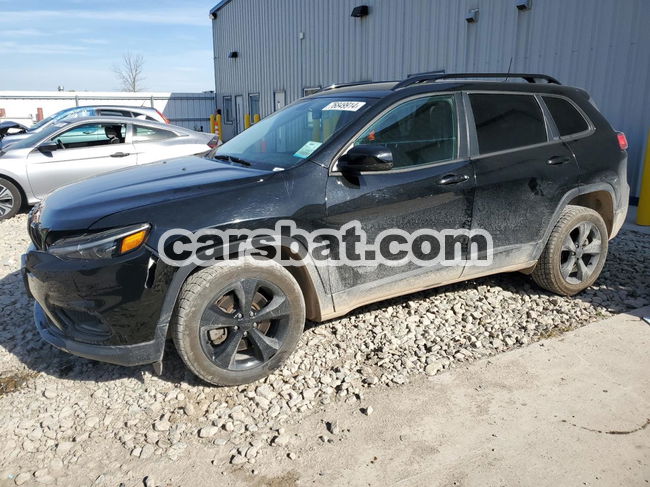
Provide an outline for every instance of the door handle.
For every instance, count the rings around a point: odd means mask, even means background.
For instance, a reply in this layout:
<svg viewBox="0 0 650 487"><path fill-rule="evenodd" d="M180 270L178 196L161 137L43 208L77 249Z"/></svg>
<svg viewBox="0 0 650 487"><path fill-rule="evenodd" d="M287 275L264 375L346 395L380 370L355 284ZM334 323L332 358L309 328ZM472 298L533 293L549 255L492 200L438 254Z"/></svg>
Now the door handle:
<svg viewBox="0 0 650 487"><path fill-rule="evenodd" d="M564 156L554 156L549 159L548 158L547 164L552 165L558 165L570 162L570 157Z"/></svg>
<svg viewBox="0 0 650 487"><path fill-rule="evenodd" d="M110 155L110 157L118 158L125 157L131 155L128 153L121 152L117 152L115 153Z"/></svg>
<svg viewBox="0 0 650 487"><path fill-rule="evenodd" d="M469 176L465 174L448 174L438 180L438 184L445 185L456 184L464 182L468 180Z"/></svg>

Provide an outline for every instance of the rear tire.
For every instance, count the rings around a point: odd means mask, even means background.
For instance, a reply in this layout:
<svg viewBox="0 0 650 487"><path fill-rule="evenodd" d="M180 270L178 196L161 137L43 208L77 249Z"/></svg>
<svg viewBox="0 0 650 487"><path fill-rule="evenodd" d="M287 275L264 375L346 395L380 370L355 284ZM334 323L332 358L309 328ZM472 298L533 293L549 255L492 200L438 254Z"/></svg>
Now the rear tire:
<svg viewBox="0 0 650 487"><path fill-rule="evenodd" d="M8 219L16 215L22 206L23 200L21 192L12 182L2 178L0 178L0 220Z"/></svg>
<svg viewBox="0 0 650 487"><path fill-rule="evenodd" d="M303 331L305 320L305 307L303 295L297 282L286 269L274 262L259 263L250 258L243 258L235 264L217 265L201 270L188 278L181 291L172 330L173 339L180 356L191 371L206 382L216 385L240 385L261 379L280 367L296 348Z"/></svg>
<svg viewBox="0 0 650 487"><path fill-rule="evenodd" d="M568 296L575 295L593 284L600 274L606 259L608 248L608 234L606 226L601 216L593 210L585 207L569 205L565 208L556 224L532 274L534 281L541 287L557 294Z"/></svg>

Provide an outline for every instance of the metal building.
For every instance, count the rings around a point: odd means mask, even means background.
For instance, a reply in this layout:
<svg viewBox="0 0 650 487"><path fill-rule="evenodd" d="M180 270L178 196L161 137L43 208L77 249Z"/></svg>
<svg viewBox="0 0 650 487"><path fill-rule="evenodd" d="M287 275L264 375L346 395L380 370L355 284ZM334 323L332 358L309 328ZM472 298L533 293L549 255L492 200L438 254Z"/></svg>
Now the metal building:
<svg viewBox="0 0 650 487"><path fill-rule="evenodd" d="M314 90L335 83L401 79L412 73L436 70L451 72L486 72L491 71L536 72L550 74L564 83L585 88L616 129L624 131L629 139L629 180L634 197L639 194L643 150L650 125L650 0L222 0L212 10L214 57L217 104L224 116L224 138L228 139L243 129L244 115L259 112L262 117Z"/></svg>

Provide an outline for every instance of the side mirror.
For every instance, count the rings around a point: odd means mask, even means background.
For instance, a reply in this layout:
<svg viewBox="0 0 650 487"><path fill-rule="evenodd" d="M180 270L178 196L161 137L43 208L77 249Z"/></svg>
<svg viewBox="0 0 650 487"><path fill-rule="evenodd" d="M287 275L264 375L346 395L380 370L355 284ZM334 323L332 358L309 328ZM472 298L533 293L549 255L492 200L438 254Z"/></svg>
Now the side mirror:
<svg viewBox="0 0 650 487"><path fill-rule="evenodd" d="M393 166L393 157L391 149L386 146L378 144L369 144L367 145L360 145L352 147L349 151L338 159L337 164L338 170L344 173L358 173L368 171L381 171L390 170Z"/></svg>
<svg viewBox="0 0 650 487"><path fill-rule="evenodd" d="M45 152L50 153L59 149L59 147L57 143L52 141L47 141L42 143L37 147L40 152L47 153Z"/></svg>

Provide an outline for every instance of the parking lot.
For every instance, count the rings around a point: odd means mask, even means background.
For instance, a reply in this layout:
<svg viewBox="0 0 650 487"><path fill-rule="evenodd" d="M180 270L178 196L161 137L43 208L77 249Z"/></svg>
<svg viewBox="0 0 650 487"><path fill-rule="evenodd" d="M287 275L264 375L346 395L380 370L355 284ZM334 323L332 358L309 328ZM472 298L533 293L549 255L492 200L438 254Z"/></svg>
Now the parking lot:
<svg viewBox="0 0 650 487"><path fill-rule="evenodd" d="M319 325L308 325L300 347L285 366L265 380L246 386L227 388L208 387L192 376L169 345L162 377L154 375L150 367L124 368L90 361L60 352L43 342L32 325L31 304L24 291L19 271L21 254L28 244L25 214L0 223L0 415L4 440L0 446L1 485L71 485L70 478L80 485L177 485L156 474L178 465L227 479L242 472L264 480L271 464L255 462L261 454L297 461L308 446L335 441L342 429L334 412L350 406L360 412L358 421L370 420L375 393L399 388L471 362L555 336L609 316L650 304L650 276L644 267L650 257L649 236L627 229L611 242L609 259L597 284L574 298L562 298L540 290L529 278L516 272L457 284L367 306L344 317ZM288 433L292 425L320 418L327 421L296 438ZM212 461L197 460L191 451L207 452ZM289 477L277 479L279 485L298 481ZM345 426L354 431L357 426L346 419Z"/></svg>

